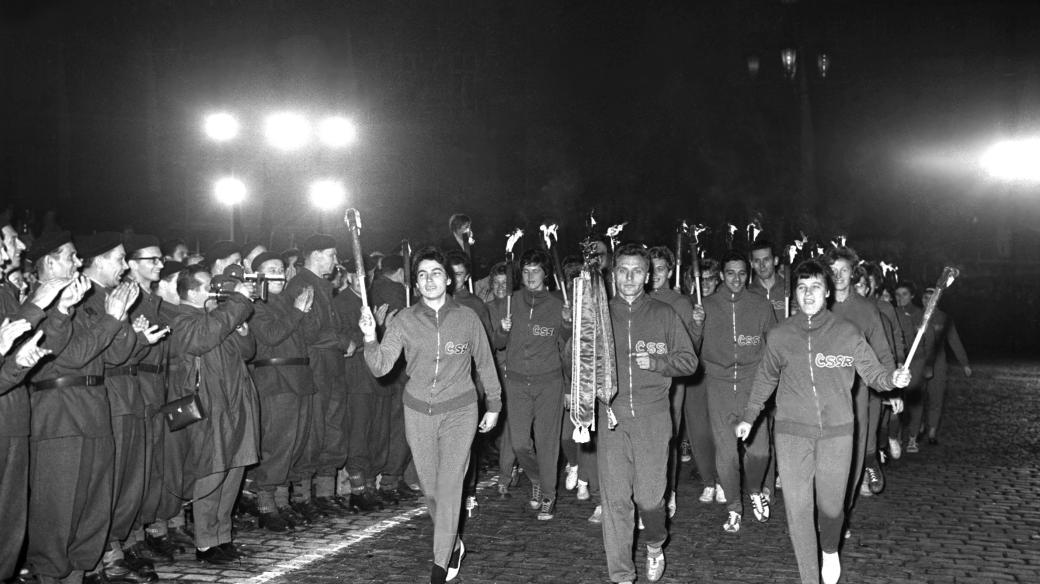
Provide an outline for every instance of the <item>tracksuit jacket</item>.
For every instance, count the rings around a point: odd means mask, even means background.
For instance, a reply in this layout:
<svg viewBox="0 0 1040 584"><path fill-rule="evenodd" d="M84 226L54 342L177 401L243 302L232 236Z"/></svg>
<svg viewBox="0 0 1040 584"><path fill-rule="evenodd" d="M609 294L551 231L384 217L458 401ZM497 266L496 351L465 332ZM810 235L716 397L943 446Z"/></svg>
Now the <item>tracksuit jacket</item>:
<svg viewBox="0 0 1040 584"><path fill-rule="evenodd" d="M881 364L863 336L853 324L824 309L812 316L801 314L792 317L768 333L765 353L755 375L752 391L743 415L743 421L753 424L773 391L777 389L775 424L776 433L812 438L827 438L853 434L854 421L851 391L857 371L868 385L883 391L892 390L891 370Z"/></svg>
<svg viewBox="0 0 1040 584"><path fill-rule="evenodd" d="M618 379L618 392L611 405L618 420L649 416L670 412L669 392L673 377L692 375L698 367L698 360L689 334L672 307L643 293L630 304L618 295L609 301L614 337ZM635 353L646 351L651 356L651 367L647 370L640 369L635 362Z"/></svg>
<svg viewBox="0 0 1040 584"><path fill-rule="evenodd" d="M765 345L765 333L776 324L773 306L762 296L749 293L746 288L735 294L724 286L714 294L704 299L705 318L699 334L703 344L700 355L707 376L716 380L732 382L735 391L738 385L744 386L753 378Z"/></svg>
<svg viewBox="0 0 1040 584"><path fill-rule="evenodd" d="M486 333L477 315L470 309L447 297L443 306L437 312L422 301L400 311L387 328L381 343L376 341L365 342L364 354L367 364L377 378L391 371L401 352L405 352L408 380L403 397L404 406L429 415L451 412L477 402L477 393L471 374L471 359L484 386L487 412L499 412L502 406L501 390ZM430 346L437 348L431 356Z"/></svg>
<svg viewBox="0 0 1040 584"><path fill-rule="evenodd" d="M494 338L496 348L504 348L504 362L509 373L531 377L542 377L551 374L562 376L562 348L569 342L572 332L571 324L562 319L563 300L547 290L533 292L525 288L513 293L511 305L512 323L510 332L502 331L500 322L496 323Z"/></svg>

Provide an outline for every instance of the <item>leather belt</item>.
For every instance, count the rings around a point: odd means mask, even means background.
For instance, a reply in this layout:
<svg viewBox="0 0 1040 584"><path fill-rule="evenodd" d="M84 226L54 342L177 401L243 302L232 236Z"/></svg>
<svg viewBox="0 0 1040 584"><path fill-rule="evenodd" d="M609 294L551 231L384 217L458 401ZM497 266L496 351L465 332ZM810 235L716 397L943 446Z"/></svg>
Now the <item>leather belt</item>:
<svg viewBox="0 0 1040 584"><path fill-rule="evenodd" d="M149 373L158 375L163 373L166 371L166 367L164 365L140 364L136 366L139 373Z"/></svg>
<svg viewBox="0 0 1040 584"><path fill-rule="evenodd" d="M128 365L130 366L125 366L113 368L105 368L105 377L130 376L137 376L139 369L137 365Z"/></svg>
<svg viewBox="0 0 1040 584"><path fill-rule="evenodd" d="M57 388L80 386L99 386L104 384L104 375L87 375L85 376L67 376L34 382L33 386L35 390L45 390Z"/></svg>
<svg viewBox="0 0 1040 584"><path fill-rule="evenodd" d="M310 359L303 357L298 357L294 358L271 358L255 360L252 363L254 367L277 366L306 366L310 364Z"/></svg>

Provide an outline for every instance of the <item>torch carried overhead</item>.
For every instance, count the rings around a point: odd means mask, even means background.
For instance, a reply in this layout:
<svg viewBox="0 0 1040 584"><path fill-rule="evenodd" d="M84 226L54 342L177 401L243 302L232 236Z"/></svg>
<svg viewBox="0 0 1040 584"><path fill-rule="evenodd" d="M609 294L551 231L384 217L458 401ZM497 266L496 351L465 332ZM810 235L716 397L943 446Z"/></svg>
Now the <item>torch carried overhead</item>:
<svg viewBox="0 0 1040 584"><path fill-rule="evenodd" d="M403 239L401 243L401 253L404 268L403 273L404 282L406 294L406 306L411 306L411 300L412 285L411 278L411 246L408 239Z"/></svg>
<svg viewBox="0 0 1040 584"><path fill-rule="evenodd" d="M462 242L462 246L465 254L470 258L471 262L473 258L471 250L471 246L475 244L476 241L473 235L472 229L472 225L470 224L463 233L464 237ZM474 292L472 276L467 281L467 285L468 289L471 294Z"/></svg>
<svg viewBox="0 0 1040 584"><path fill-rule="evenodd" d="M697 224L690 231L691 235L690 244L692 263L691 264L697 303L699 306L702 302L702 294L700 278L699 253L698 249L699 245L699 235L707 229L703 224Z"/></svg>
<svg viewBox="0 0 1040 584"><path fill-rule="evenodd" d="M507 294L506 298L507 302L507 317L511 317L511 297L513 289L513 279L514 269L513 265L514 259L513 249L518 240L525 234L520 228L516 228L514 231L507 235L507 241L505 249L506 254L506 280Z"/></svg>
<svg viewBox="0 0 1040 584"><path fill-rule="evenodd" d="M944 269L935 286L935 292L931 297L925 307L922 323L919 326L914 340L904 362L904 369L908 368L921 341L926 331L942 293L950 286L959 275L959 269L947 265Z"/></svg>
<svg viewBox="0 0 1040 584"><path fill-rule="evenodd" d="M689 234L689 226L684 219L677 227L675 257L675 290L682 293L681 278L681 272L683 245L683 237ZM692 259L696 263L696 256Z"/></svg>
<svg viewBox="0 0 1040 584"><path fill-rule="evenodd" d="M547 249L550 253L554 275L557 285L563 295L564 303L569 305L568 294L568 284L565 280L556 244L558 237L557 235L558 225L554 223L551 225L542 224L540 227L544 240Z"/></svg>
<svg viewBox="0 0 1040 584"><path fill-rule="evenodd" d="M344 220L352 237L353 252L355 263L355 271L357 278L358 293L365 308L369 307L368 303L365 278L366 276L364 259L360 242L361 220L359 210L352 208L346 210Z"/></svg>

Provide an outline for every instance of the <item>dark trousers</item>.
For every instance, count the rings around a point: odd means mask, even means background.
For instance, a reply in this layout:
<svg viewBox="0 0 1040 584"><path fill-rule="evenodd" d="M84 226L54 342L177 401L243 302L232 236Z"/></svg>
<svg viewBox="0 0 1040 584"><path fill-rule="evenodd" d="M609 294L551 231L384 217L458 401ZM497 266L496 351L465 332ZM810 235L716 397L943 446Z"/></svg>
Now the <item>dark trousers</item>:
<svg viewBox="0 0 1040 584"><path fill-rule="evenodd" d="M111 436L93 438L75 436L30 441L30 465L31 469L27 560L40 576L52 578L64 578L72 573L93 569L101 558L110 528L113 487L114 444Z"/></svg>
<svg viewBox="0 0 1040 584"><path fill-rule="evenodd" d="M669 483L669 490L674 491L678 484L678 468L680 455L679 448L681 438L684 404L687 391L685 383L677 381L672 384L670 391L673 434L670 445L668 471Z"/></svg>
<svg viewBox="0 0 1040 584"><path fill-rule="evenodd" d="M545 497L555 498L558 479L561 416L563 411L563 376L554 375L530 378L511 373L505 380L510 410L508 420L513 447L520 465L524 469L532 483L539 484Z"/></svg>
<svg viewBox="0 0 1040 584"><path fill-rule="evenodd" d="M751 435L740 445L734 430L741 417L748 398L748 393L742 390L734 392L732 384L708 379L708 396L716 456L716 469L727 499L728 510L743 514L743 494L741 488L741 467L743 462L744 476L743 486L747 495L761 491L769 464L769 450L770 440L768 424L762 417L753 428Z"/></svg>
<svg viewBox="0 0 1040 584"><path fill-rule="evenodd" d="M702 379L699 383L688 386L684 405L686 434L690 442L694 462L704 487L714 486L718 481L715 463L715 449L709 413L706 382Z"/></svg>
<svg viewBox="0 0 1040 584"><path fill-rule="evenodd" d="M388 430L388 410L381 402L386 401L377 394L373 393L348 393L346 401L349 425L348 455L346 461L346 469L351 481L352 487L356 489L364 486L366 481L374 480L376 469L382 468L386 460L386 446Z"/></svg>
<svg viewBox="0 0 1040 584"><path fill-rule="evenodd" d="M0 537L0 582L14 576L26 529L27 519L29 474L29 438L24 436L10 437L0 435L0 525L3 533Z"/></svg>
<svg viewBox="0 0 1040 584"><path fill-rule="evenodd" d="M933 377L925 382L926 419L929 430L934 433L939 429L948 383L948 364L944 348L937 355L933 368Z"/></svg>
<svg viewBox="0 0 1040 584"><path fill-rule="evenodd" d="M272 395L266 394L260 395L261 453L260 463L251 471L251 475L258 489L272 491L278 486L287 486L292 477L291 472L302 456L308 439L311 409L311 396L286 392Z"/></svg>
<svg viewBox="0 0 1040 584"><path fill-rule="evenodd" d="M830 553L837 551L842 537L845 493L852 457L853 435L822 439L776 434L776 441L779 471L783 479L783 496L789 532L803 584L818 584L820 580L819 551ZM819 529L819 538L817 541L817 524Z"/></svg>
<svg viewBox="0 0 1040 584"><path fill-rule="evenodd" d="M162 489L157 519L162 520L169 520L181 514L183 504L192 499L195 477L188 460L191 452L190 436L186 428L174 432L164 431Z"/></svg>
<svg viewBox="0 0 1040 584"><path fill-rule="evenodd" d="M311 467L318 476L334 479L338 469L344 466L348 453L348 425L344 359L341 352L329 350L311 351L311 364L317 391L312 398L315 417L308 443L308 452L307 463L301 466L301 470L308 471Z"/></svg>
<svg viewBox="0 0 1040 584"><path fill-rule="evenodd" d="M164 475L164 463L163 456L166 428L163 416L154 408L149 408L149 412L144 421L144 490L142 502L138 515L134 522L134 530L138 530L154 522L158 517L158 512L162 498Z"/></svg>
<svg viewBox="0 0 1040 584"><path fill-rule="evenodd" d="M113 489L114 493L110 533L108 538L110 542L122 542L128 538L135 519L140 511L143 500L145 483L145 436L144 419L133 415L121 415L112 418L114 448Z"/></svg>
<svg viewBox="0 0 1040 584"><path fill-rule="evenodd" d="M563 413L563 419L561 433L561 449L566 460L573 465L578 465L578 480L588 483L591 497L597 501L600 496L600 488L596 446L597 438L599 431L591 433L591 440L587 443L579 444L574 441L573 434L575 426L570 417L570 411L566 409Z"/></svg>
<svg viewBox="0 0 1040 584"><path fill-rule="evenodd" d="M406 439L404 423L404 408L402 398L405 384L395 382L392 386L381 388L381 403L386 413L387 433L385 444L385 462L379 472L382 476L381 481L382 485L388 488L396 488L411 460L411 453Z"/></svg>
<svg viewBox="0 0 1040 584"><path fill-rule="evenodd" d="M643 538L647 546L661 547L667 538L666 515L664 496L667 486L667 469L669 444L673 435L671 413L665 412L634 419L624 417L613 430L608 430L605 413L598 421L598 441L599 471L603 510L602 528L609 575L614 583L635 580L633 545L636 507L645 526Z"/></svg>

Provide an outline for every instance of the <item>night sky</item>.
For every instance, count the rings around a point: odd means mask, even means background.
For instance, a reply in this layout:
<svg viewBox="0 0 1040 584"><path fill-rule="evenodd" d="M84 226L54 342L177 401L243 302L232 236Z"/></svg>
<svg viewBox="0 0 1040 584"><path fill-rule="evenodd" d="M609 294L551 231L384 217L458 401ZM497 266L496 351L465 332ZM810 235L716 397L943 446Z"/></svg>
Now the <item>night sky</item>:
<svg viewBox="0 0 1040 584"><path fill-rule="evenodd" d="M32 211L38 228L47 210L56 210L58 223L77 232L127 228L206 243L227 234L228 212L213 201L212 180L231 171L251 185L239 232L281 248L321 227L344 239L341 210L321 216L306 200L306 183L328 175L343 178L365 220L365 247L390 249L402 238L440 240L452 211L473 216L478 259L496 261L506 233L518 225L534 232L542 221L558 222L567 247L583 235L584 216L594 207L600 225L629 221L623 237L655 243L671 242L678 219L712 226L709 251L722 252L724 225L760 217L768 235L783 245L802 231L823 243L842 233L865 256L897 262L910 278L934 281L944 262L960 265L978 293L959 295L964 307L991 299L997 277L1013 282L1014 302L1030 302L1035 324L1040 252L1038 188L1000 185L978 172L977 155L998 137L1037 133L1040 119L1040 6L1022 1L633 2L348 1L176 1L62 2L5 0L2 4L0 178L3 206ZM360 142L342 154L315 148L289 154L273 152L259 135L262 117L279 109L351 115L360 128ZM220 147L204 139L202 116L219 108L239 115L244 132L235 143ZM779 54L786 48L797 49L797 76L786 77ZM830 61L825 79L816 64L821 53ZM976 332L1000 323L993 320L974 324Z"/></svg>

